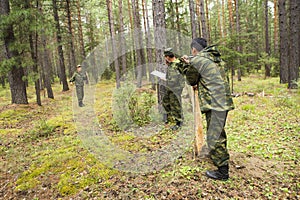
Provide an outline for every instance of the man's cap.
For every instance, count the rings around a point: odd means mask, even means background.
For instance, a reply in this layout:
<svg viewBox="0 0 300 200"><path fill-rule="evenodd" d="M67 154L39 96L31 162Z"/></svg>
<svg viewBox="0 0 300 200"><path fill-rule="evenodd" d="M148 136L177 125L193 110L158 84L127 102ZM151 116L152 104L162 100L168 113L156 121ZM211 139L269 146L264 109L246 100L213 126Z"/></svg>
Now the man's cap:
<svg viewBox="0 0 300 200"><path fill-rule="evenodd" d="M207 40L203 38L195 38L192 40L191 47L192 49L193 47L200 51L201 49L202 51L202 49L207 47Z"/></svg>
<svg viewBox="0 0 300 200"><path fill-rule="evenodd" d="M82 65L77 65L77 68L80 68L81 66Z"/></svg>
<svg viewBox="0 0 300 200"><path fill-rule="evenodd" d="M166 56L170 56L174 55L172 48L166 48L164 51L164 55Z"/></svg>

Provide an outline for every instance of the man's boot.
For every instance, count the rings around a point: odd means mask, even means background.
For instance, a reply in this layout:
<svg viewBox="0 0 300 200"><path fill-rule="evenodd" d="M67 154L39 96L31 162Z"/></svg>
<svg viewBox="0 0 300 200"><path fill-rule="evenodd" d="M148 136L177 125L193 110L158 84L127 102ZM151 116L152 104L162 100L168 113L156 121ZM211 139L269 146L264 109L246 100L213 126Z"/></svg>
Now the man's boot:
<svg viewBox="0 0 300 200"><path fill-rule="evenodd" d="M177 130L182 126L182 122L177 120L176 121L176 125L175 125L170 128L174 131Z"/></svg>
<svg viewBox="0 0 300 200"><path fill-rule="evenodd" d="M82 102L83 101L79 101L79 107L83 107L84 106Z"/></svg>
<svg viewBox="0 0 300 200"><path fill-rule="evenodd" d="M208 171L206 171L206 176L213 179L217 180L221 180L225 181L228 180L229 176L229 166L227 165L219 167L218 166L218 170Z"/></svg>
<svg viewBox="0 0 300 200"><path fill-rule="evenodd" d="M169 123L168 118L168 114L163 114L163 120L165 124L168 124Z"/></svg>

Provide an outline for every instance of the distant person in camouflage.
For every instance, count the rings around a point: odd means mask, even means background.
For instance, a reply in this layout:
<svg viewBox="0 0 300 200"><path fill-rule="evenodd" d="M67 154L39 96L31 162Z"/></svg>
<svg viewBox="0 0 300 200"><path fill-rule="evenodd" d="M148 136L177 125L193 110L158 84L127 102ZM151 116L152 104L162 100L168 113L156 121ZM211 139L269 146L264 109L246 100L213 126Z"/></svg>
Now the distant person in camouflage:
<svg viewBox="0 0 300 200"><path fill-rule="evenodd" d="M224 61L222 61L220 54L215 45L207 47L207 43L205 39L201 38L195 38L191 44L191 51L194 57L189 61L187 57L183 57L184 61L190 64L182 70L185 75L188 83L198 90L201 112L206 114L207 128L207 143L209 150L209 155L213 162L218 168L217 170L212 170L206 171L206 176L213 179L220 180L227 180L229 177L229 154L227 148L227 137L224 129L226 122L228 111L234 109L233 101L230 92L229 79L225 72L224 65Z"/></svg>
<svg viewBox="0 0 300 200"><path fill-rule="evenodd" d="M184 77L179 73L178 69L179 63L180 65L180 60L176 58L171 48L167 48L164 52L166 62L168 66L166 76L166 93L163 98L162 103L163 106L167 114L166 121L164 122L168 123L170 119L174 119L176 124L172 127L171 128L172 130L176 130L181 127L182 123L182 115L181 94L185 83L184 81Z"/></svg>
<svg viewBox="0 0 300 200"><path fill-rule="evenodd" d="M78 98L78 103L79 107L83 107L84 106L83 102L84 94L84 81L87 80L86 74L82 72L82 70L81 65L77 65L77 71L74 73L69 82L73 83L74 82L75 82L77 98Z"/></svg>

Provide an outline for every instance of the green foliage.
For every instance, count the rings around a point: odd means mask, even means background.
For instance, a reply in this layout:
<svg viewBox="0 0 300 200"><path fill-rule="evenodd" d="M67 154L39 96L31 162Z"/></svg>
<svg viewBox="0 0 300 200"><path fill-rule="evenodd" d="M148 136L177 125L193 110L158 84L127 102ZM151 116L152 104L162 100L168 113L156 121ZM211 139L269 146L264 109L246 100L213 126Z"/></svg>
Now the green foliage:
<svg viewBox="0 0 300 200"><path fill-rule="evenodd" d="M136 90L132 95L130 98L128 108L129 106L130 114L130 115L134 123L140 126L142 126L150 122L151 121L150 112L151 109L154 105L156 101L155 102L155 97L153 91L152 92L149 88L148 90L142 90L140 91Z"/></svg>
<svg viewBox="0 0 300 200"><path fill-rule="evenodd" d="M136 89L135 85L131 83L124 83L122 87L114 91L113 96L113 103L112 101L113 106L114 114L113 116L119 127L125 129L131 126L133 123L139 126L143 126L151 121L150 113L151 109L155 103L155 97L153 91L149 89Z"/></svg>
<svg viewBox="0 0 300 200"><path fill-rule="evenodd" d="M258 64L262 65L260 66L268 65L272 66L272 70L273 76L278 75L278 72L274 71L275 66L274 68L274 66L279 64L279 60L276 58L270 56L269 57L267 53L263 52L262 52L260 57L258 61Z"/></svg>
<svg viewBox="0 0 300 200"><path fill-rule="evenodd" d="M193 177L194 174L201 172L201 168L199 167L183 166L179 169L180 176L181 176L189 180Z"/></svg>
<svg viewBox="0 0 300 200"><path fill-rule="evenodd" d="M37 139L43 137L48 137L54 133L54 131L57 127L57 126L49 124L45 119L40 119L42 120L37 121L34 129L29 132L29 134L32 139Z"/></svg>
<svg viewBox="0 0 300 200"><path fill-rule="evenodd" d="M135 86L134 85L129 83L124 85L120 88L119 89L115 89L113 93L113 100L112 105L114 112L113 119L117 122L118 126L124 129L128 128L132 123L132 119L130 115L129 105L130 99L135 90Z"/></svg>

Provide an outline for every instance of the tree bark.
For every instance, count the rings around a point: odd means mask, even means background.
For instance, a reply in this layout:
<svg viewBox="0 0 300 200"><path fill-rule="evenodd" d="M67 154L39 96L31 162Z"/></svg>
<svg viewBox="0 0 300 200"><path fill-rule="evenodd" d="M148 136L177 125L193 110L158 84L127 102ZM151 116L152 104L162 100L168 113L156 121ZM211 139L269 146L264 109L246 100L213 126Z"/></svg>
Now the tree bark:
<svg viewBox="0 0 300 200"><path fill-rule="evenodd" d="M77 8L78 24L78 30L79 42L80 46L81 58L80 63L86 56L85 48L84 46L83 31L82 26L81 11L80 0L77 0L77 5L76 3Z"/></svg>
<svg viewBox="0 0 300 200"><path fill-rule="evenodd" d="M118 53L116 48L115 39L114 40L115 34L114 21L112 9L112 0L106 0L108 13L108 17L110 33L111 38L112 46L113 55L117 57L115 58L118 58ZM120 70L118 60L119 59L115 59L114 66L115 66L116 80L116 87L119 88L120 86Z"/></svg>
<svg viewBox="0 0 300 200"><path fill-rule="evenodd" d="M195 7L196 19L196 24L198 31L199 38L200 37L202 37L201 24L200 8L200 0L196 0L195 6L194 9Z"/></svg>
<svg viewBox="0 0 300 200"><path fill-rule="evenodd" d="M40 107L42 105L41 101L40 88L40 81L38 67L38 60L37 56L38 52L38 44L37 46L38 35L36 31L30 31L29 34L29 41L31 58L33 62L33 72L36 77L34 77L35 81L34 79L35 86L36 100L37 103ZM30 10L31 6L31 5L29 0L26 0L25 3L25 9ZM38 9L38 2L37 0L37 6L36 6ZM33 23L33 19L29 19L32 20ZM34 38L35 36L35 40L34 42Z"/></svg>
<svg viewBox="0 0 300 200"><path fill-rule="evenodd" d="M300 22L299 17L299 4L298 0L290 0L290 42L289 65L288 88L291 89L296 89L298 88L297 83L299 75L299 65L300 67L299 57L299 31Z"/></svg>
<svg viewBox="0 0 300 200"><path fill-rule="evenodd" d="M207 37L207 42L210 43L211 39L211 35L210 37L211 33L210 34L211 31L209 19L208 4L208 0L205 0L206 11L204 12L206 12L206 16L207 28L207 35L208 39Z"/></svg>
<svg viewBox="0 0 300 200"><path fill-rule="evenodd" d="M268 4L268 0L265 0L265 6L264 4L265 8L265 48L266 48L265 50L268 57L270 56L270 52L269 35L269 19ZM265 64L265 77L270 77L271 75L271 68L270 64Z"/></svg>
<svg viewBox="0 0 300 200"><path fill-rule="evenodd" d="M134 48L135 50L134 43L133 29L134 29L132 14L130 0L127 0L128 10L129 19L130 25L130 34L131 42L130 46L131 50L130 57L131 65L134 66L135 66L135 54L133 50Z"/></svg>
<svg viewBox="0 0 300 200"><path fill-rule="evenodd" d="M237 42L237 51L241 53L240 38L240 24L239 9L239 5L238 0L235 0L235 4L236 16L236 26ZM241 70L241 62L240 58L237 58L238 68L238 81L239 81L243 80L241 78L242 73Z"/></svg>
<svg viewBox="0 0 300 200"><path fill-rule="evenodd" d="M177 32L177 39L179 47L183 46L182 45L181 36L181 32L180 19L179 8L178 3L179 5L178 0L175 0L176 8L175 7L176 11L176 16Z"/></svg>
<svg viewBox="0 0 300 200"><path fill-rule="evenodd" d="M278 43L278 1L276 0L274 0L274 54L277 55L278 55L278 46L279 48Z"/></svg>
<svg viewBox="0 0 300 200"><path fill-rule="evenodd" d="M194 2L193 0L189 0L190 17L191 22L192 38L196 38L197 36L197 27L195 17L195 7Z"/></svg>
<svg viewBox="0 0 300 200"><path fill-rule="evenodd" d="M8 73L8 79L10 87L11 95L11 102L17 104L28 104L26 88L25 82L23 81L24 71L22 66L21 68L21 63L16 59L17 61L18 62L13 65ZM6 59L11 59L19 57L20 56L18 52L10 49L11 45L15 42L15 37L13 28L12 24L9 24L5 27L3 27L4 33L6 33L3 38L4 42L4 54ZM9 0L1 0L0 3L0 14L4 16L8 16L10 13L10 9Z"/></svg>
<svg viewBox="0 0 300 200"><path fill-rule="evenodd" d="M43 72L44 82L47 92L48 99L49 98L54 99L54 96L53 91L51 85L51 65L48 53L47 46L46 37L44 33L43 32L41 39L42 37L43 53L43 68L44 68Z"/></svg>
<svg viewBox="0 0 300 200"><path fill-rule="evenodd" d="M124 29L123 10L123 7L122 0L119 0L119 14L120 30L120 34L119 34L121 42L121 46L120 49L121 53L120 56L121 54L121 59L122 73L125 74L126 72L127 65L125 50L126 52L126 46L125 39L123 35Z"/></svg>
<svg viewBox="0 0 300 200"><path fill-rule="evenodd" d="M153 53L152 49L153 45L153 37L151 33L149 21L148 7L147 9L148 2L147 0L143 0L144 4L145 15L146 21L146 25L145 29L146 35L147 51L148 63L150 63L149 67L148 65L149 71L150 74L154 69L153 68ZM152 85L152 89L154 90L156 89L155 84L155 77L153 75L149 75L149 79L150 79Z"/></svg>
<svg viewBox="0 0 300 200"><path fill-rule="evenodd" d="M59 57L60 73L60 79L63 85L63 91L68 91L69 89L66 76L66 72L65 67L63 49L62 45L61 28L59 22L58 9L57 5L57 1L56 0L52 0L53 6L53 10L54 18L55 22L56 32L57 48Z"/></svg>
<svg viewBox="0 0 300 200"><path fill-rule="evenodd" d="M204 0L200 0L200 9L201 25L201 33L203 34L201 34L203 38L207 39L208 38L206 22L205 12L204 9L205 11L204 6Z"/></svg>
<svg viewBox="0 0 300 200"><path fill-rule="evenodd" d="M153 0L152 2L153 16L154 32L155 44L156 56L156 60L158 71L160 71L166 73L166 68L163 63L164 63L163 51L166 47L166 40L165 19L165 12L164 1L160 0ZM162 99L165 93L165 88L162 81L160 80L158 84L157 91L158 96L159 110L162 111Z"/></svg>
<svg viewBox="0 0 300 200"><path fill-rule="evenodd" d="M137 62L136 66L137 80L137 87L141 89L142 83L143 70L142 66L143 54L142 37L141 39L142 34L141 27L139 11L139 5L137 0L132 0L132 7L134 23L134 31L135 35L134 40L136 52Z"/></svg>
<svg viewBox="0 0 300 200"><path fill-rule="evenodd" d="M222 22L223 32L223 37L226 37L227 35L226 26L226 22L225 18L226 20L225 15L226 15L225 10L225 2L226 1L222 0L222 16L221 14L222 18Z"/></svg>
<svg viewBox="0 0 300 200"><path fill-rule="evenodd" d="M234 22L233 13L233 9L232 0L229 0L228 3L229 16L229 20L230 24L229 22L230 28L232 30L234 30Z"/></svg>
<svg viewBox="0 0 300 200"><path fill-rule="evenodd" d="M286 5L286 1L284 0L280 0L278 1L279 11L279 19L280 43L280 83L288 83L289 75L288 71L289 63L289 42L287 24L287 18Z"/></svg>
<svg viewBox="0 0 300 200"><path fill-rule="evenodd" d="M73 30L72 25L71 13L70 6L70 0L66 0L66 8L67 14L68 26L68 30L70 50L70 67L69 76L70 78L73 74L75 70L76 61L75 54L75 49L73 40L74 38Z"/></svg>
<svg viewBox="0 0 300 200"><path fill-rule="evenodd" d="M218 26L217 30L219 31L219 37L220 39L223 38L223 30L222 23L221 8L220 3L218 0L216 3L217 10L218 20Z"/></svg>

